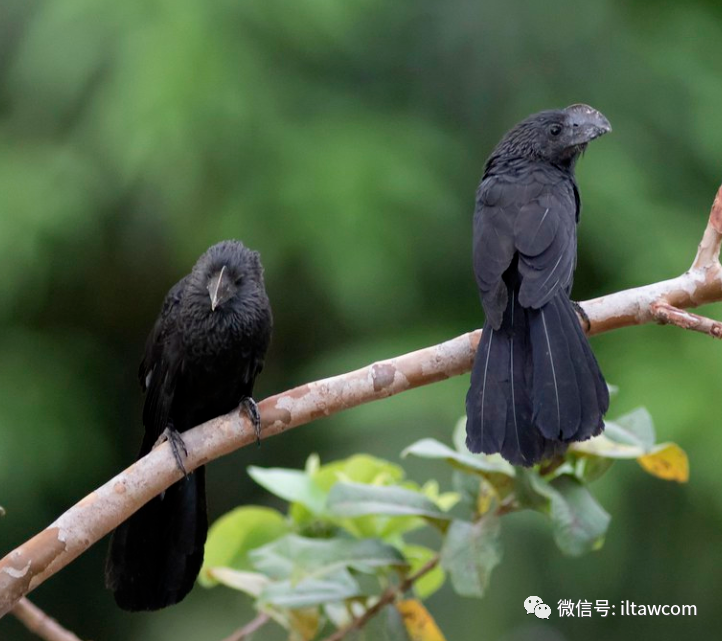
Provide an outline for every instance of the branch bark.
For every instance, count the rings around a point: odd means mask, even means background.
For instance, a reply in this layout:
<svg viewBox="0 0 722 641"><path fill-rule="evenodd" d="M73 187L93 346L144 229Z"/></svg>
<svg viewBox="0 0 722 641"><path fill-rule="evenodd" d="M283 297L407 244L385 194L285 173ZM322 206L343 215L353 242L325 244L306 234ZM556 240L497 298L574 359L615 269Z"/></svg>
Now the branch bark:
<svg viewBox="0 0 722 641"><path fill-rule="evenodd" d="M12 614L31 632L45 641L81 641L76 635L62 627L59 623L36 606L26 598L21 598L12 610Z"/></svg>
<svg viewBox="0 0 722 641"><path fill-rule="evenodd" d="M674 324L684 328L703 332L719 339L720 323L697 315L691 315L685 319L683 310L722 300L722 268L719 257L722 240L722 187L720 187L713 202L707 226L692 265L684 274L669 280L608 295L588 301L582 305L590 321L589 334L593 335L619 328L653 322Z"/></svg>
<svg viewBox="0 0 722 641"><path fill-rule="evenodd" d="M45 529L0 560L0 618L12 609L19 599L57 572L118 525L141 506L182 477L166 442L80 501ZM266 399L259 404L264 439L349 408L468 372L471 368L481 332L476 330L437 345L373 364L348 373L309 383ZM604 296L582 304L589 318L589 333L593 335L619 328L653 322L670 322L718 337L718 322L692 314L686 323L676 311L722 300L722 266L718 260L722 241L722 186L714 201L706 230L691 268L677 278ZM183 433L189 453L185 465L189 471L240 448L255 442L255 434L245 414L235 411Z"/></svg>

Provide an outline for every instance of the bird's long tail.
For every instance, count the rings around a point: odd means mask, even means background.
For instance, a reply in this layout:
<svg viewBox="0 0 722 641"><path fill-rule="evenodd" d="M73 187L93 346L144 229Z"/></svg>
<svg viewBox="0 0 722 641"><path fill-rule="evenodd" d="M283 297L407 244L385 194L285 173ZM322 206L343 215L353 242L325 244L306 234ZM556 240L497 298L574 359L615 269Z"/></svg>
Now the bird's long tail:
<svg viewBox="0 0 722 641"><path fill-rule="evenodd" d="M164 493L150 501L117 528L112 536L106 563L106 586L112 591L119 607L129 611L156 610L179 602L191 591L202 564L204 546L208 529L205 492L205 469L200 467L188 476L168 488Z"/></svg>
<svg viewBox="0 0 722 641"><path fill-rule="evenodd" d="M467 421L467 445L472 452L499 453L511 462L520 465L531 465L564 449L567 443L586 439L600 433L603 428L603 416L609 405L608 389L570 301L562 290L539 310L519 307L514 289L509 289L509 302L500 328L496 330L485 324L472 371L470 388L466 398Z"/></svg>

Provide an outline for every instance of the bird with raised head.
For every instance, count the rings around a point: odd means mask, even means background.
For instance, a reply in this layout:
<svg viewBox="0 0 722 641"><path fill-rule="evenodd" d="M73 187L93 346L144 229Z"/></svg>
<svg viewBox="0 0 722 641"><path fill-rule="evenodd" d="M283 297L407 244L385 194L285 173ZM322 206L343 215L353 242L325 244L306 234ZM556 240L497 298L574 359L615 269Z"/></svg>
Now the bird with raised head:
<svg viewBox="0 0 722 641"><path fill-rule="evenodd" d="M190 273L173 286L166 296L159 316L148 338L139 371L141 385L146 394L143 412L144 435L138 459L148 453L159 440L169 440L178 465L184 472L182 432L242 405L248 411L260 438L260 418L252 396L255 379L262 369L272 330L271 308L265 289L260 256L238 241L230 240L213 245L199 259ZM159 609L179 602L191 591L201 567L208 526L205 491L205 469L200 467L148 502L117 528L112 536L106 564L106 583L121 608L132 611Z"/></svg>
<svg viewBox="0 0 722 641"><path fill-rule="evenodd" d="M569 442L584 440L600 433L609 403L608 389L570 298L577 253L577 232L581 203L574 166L590 142L612 130L608 120L598 111L580 103L564 109L544 111L530 116L512 128L501 140L487 160L477 193L473 230L473 266L485 318L466 401L468 447L472 452L499 453L512 464L529 466L564 450Z"/></svg>

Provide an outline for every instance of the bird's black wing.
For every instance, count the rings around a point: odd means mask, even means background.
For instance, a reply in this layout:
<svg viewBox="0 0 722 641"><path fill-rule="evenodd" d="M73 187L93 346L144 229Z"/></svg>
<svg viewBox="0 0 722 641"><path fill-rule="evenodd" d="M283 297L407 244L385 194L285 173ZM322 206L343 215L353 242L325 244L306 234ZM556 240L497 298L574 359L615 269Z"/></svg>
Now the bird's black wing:
<svg viewBox="0 0 722 641"><path fill-rule="evenodd" d="M518 300L521 306L538 309L550 301L560 289L570 294L576 262L576 227L579 208L576 186L573 180L565 176L560 178L558 173L539 168L532 173L533 182L538 188L538 194L520 207L514 223L514 242L519 255L518 267L521 283Z"/></svg>
<svg viewBox="0 0 722 641"><path fill-rule="evenodd" d="M143 412L143 423L146 428L140 455L147 453L167 426L176 386L177 378L182 366L182 352L178 343L177 321L179 314L179 308L187 276L171 288L166 296L159 316L146 342L145 353L139 368L139 377L141 385L146 394Z"/></svg>
<svg viewBox="0 0 722 641"><path fill-rule="evenodd" d="M265 355L269 347L272 324L270 312L266 321L263 325L263 330L256 335L255 340L243 348L239 365L242 370L242 374L246 387L245 395L252 396L253 388L256 379L263 369L265 360Z"/></svg>
<svg viewBox="0 0 722 641"><path fill-rule="evenodd" d="M240 347L239 353L235 357L234 366L239 369L242 395L252 397L254 384L257 377L263 369L265 356L270 343L273 324L271 308L261 282L257 289L263 294L247 307L244 314L250 327L254 327L254 331L248 333ZM237 305L245 305L245 302L238 302Z"/></svg>
<svg viewBox="0 0 722 641"><path fill-rule="evenodd" d="M242 354L239 366L241 370L242 388L241 395L252 397L255 380L262 370L264 365L264 350L253 348Z"/></svg>
<svg viewBox="0 0 722 641"><path fill-rule="evenodd" d="M482 304L489 324L495 329L499 329L508 301L507 287L501 278L512 262L515 252L513 226L520 196L516 194L517 186L502 177L493 176L484 179L478 188L474 224L473 267Z"/></svg>
<svg viewBox="0 0 722 641"><path fill-rule="evenodd" d="M249 335L234 355L229 367L229 371L223 377L228 381L234 380L233 386L234 392L229 396L227 391L223 394L226 398L225 402L232 401L228 407L219 405L214 415L226 412L246 398L253 398L253 392L256 379L263 369L265 361L265 355L269 346L272 322L270 310L259 323L256 331L253 335ZM205 421L212 417L204 417Z"/></svg>
<svg viewBox="0 0 722 641"><path fill-rule="evenodd" d="M549 301L560 288L570 291L576 259L576 220L578 205L575 186L572 180L540 167L514 176L490 176L483 181L478 191L474 225L474 270L485 313L492 328L499 329L508 301L507 284L501 279L518 253L518 268L521 283L518 299L519 306L537 309Z"/></svg>

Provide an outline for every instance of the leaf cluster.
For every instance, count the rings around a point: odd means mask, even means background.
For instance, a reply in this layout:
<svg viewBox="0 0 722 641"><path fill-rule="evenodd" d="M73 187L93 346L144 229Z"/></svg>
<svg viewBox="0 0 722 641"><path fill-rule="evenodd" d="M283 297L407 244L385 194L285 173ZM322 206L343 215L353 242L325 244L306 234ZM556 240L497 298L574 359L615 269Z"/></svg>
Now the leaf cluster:
<svg viewBox="0 0 722 641"><path fill-rule="evenodd" d="M442 492L435 478L420 484L408 479L401 465L363 454L322 465L315 454L309 458L304 470L251 467L248 472L259 485L288 503L287 514L259 505L239 507L220 518L210 530L200 582L207 587L222 585L246 593L255 600L255 606L288 630L290 641L316 639L329 626L342 629L375 604L379 598L421 568L430 568L413 581L413 597L404 600L400 589L392 607L354 634L356 639L370 638L379 625L388 639L431 641L444 638L422 602L447 582L462 597L483 597L494 569L502 560L501 517L512 512L531 509L548 519L555 542L565 555L579 556L602 547L611 518L588 487L610 469L618 459L636 459L645 470L661 478L683 482L688 479L687 455L674 443L656 444L653 422L647 410L638 409L607 424L606 432L597 438L571 446L565 455L531 468L513 467L497 455L470 454L464 446L464 419L454 427L451 446L429 438L413 443L402 452L402 459L411 456L443 462L453 468L453 491ZM438 533L438 550L415 543L413 534L426 527Z"/></svg>

